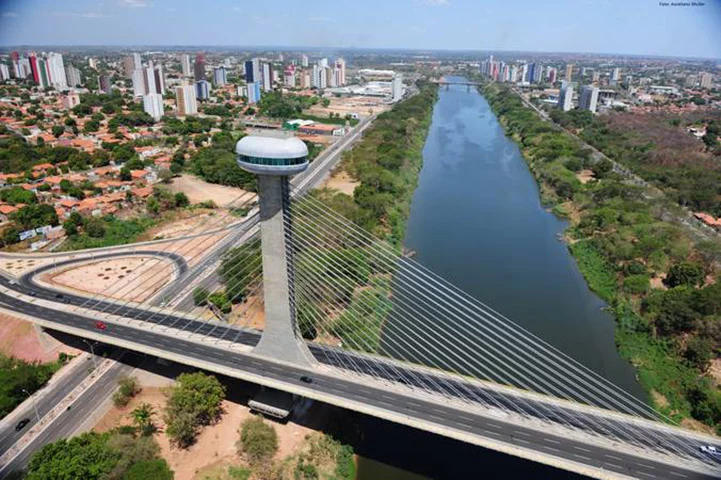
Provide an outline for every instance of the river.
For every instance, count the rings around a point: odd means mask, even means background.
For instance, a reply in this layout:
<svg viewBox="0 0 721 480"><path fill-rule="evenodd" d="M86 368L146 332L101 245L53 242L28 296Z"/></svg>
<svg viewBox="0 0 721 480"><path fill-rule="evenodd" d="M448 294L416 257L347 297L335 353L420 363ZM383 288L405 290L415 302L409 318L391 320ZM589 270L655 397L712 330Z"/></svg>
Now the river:
<svg viewBox="0 0 721 480"><path fill-rule="evenodd" d="M572 257L560 237L567 224L546 210L540 203L538 187L516 144L507 137L487 102L474 87L450 86L440 88L423 154L423 165L412 203L405 246L416 253L416 260L473 296L492 307L638 398L646 398L635 378L633 368L621 358L614 344L614 319L602 310L604 303L589 290ZM408 429L368 420L362 455L432 477L457 478L472 471L539 478L550 473L545 467ZM417 479L415 475L365 460L359 459L359 480L379 478ZM473 345L457 339L457 347L473 352ZM553 471L553 477L566 476L558 471Z"/></svg>

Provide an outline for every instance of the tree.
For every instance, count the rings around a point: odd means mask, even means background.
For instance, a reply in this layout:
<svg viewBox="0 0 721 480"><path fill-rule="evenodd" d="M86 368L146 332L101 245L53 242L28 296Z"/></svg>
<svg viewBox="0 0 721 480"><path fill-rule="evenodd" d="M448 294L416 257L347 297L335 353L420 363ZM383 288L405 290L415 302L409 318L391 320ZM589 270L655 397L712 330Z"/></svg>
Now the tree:
<svg viewBox="0 0 721 480"><path fill-rule="evenodd" d="M175 206L179 208L183 208L188 206L190 203L189 199L185 193L181 192L177 192L174 197Z"/></svg>
<svg viewBox="0 0 721 480"><path fill-rule="evenodd" d="M106 227L104 222L101 218L92 217L84 222L84 230L87 235L93 238L103 238L106 233Z"/></svg>
<svg viewBox="0 0 721 480"><path fill-rule="evenodd" d="M81 479L92 480L102 478L113 470L121 455L117 452L107 447L106 442L109 435L88 432L68 440L64 439L44 446L32 457L28 466L26 480L40 480L55 479L62 480Z"/></svg>
<svg viewBox="0 0 721 480"><path fill-rule="evenodd" d="M193 294L194 304L197 306L201 306L206 305L210 292L206 289L202 287L198 287L194 289Z"/></svg>
<svg viewBox="0 0 721 480"><path fill-rule="evenodd" d="M276 453L278 449L278 439L277 434L272 426L264 422L261 417L254 417L242 421L239 442L236 444L239 454L244 456L251 465L257 465L268 462Z"/></svg>
<svg viewBox="0 0 721 480"><path fill-rule="evenodd" d="M146 435L152 434L155 430L155 426L153 422L153 417L155 414L153 407L148 403L143 403L137 407L130 413L130 417L133 419L133 423L139 428L141 434Z"/></svg>
<svg viewBox="0 0 721 480"><path fill-rule="evenodd" d="M58 138L64 133L64 129L62 126L56 125L52 127L52 134L57 138Z"/></svg>
<svg viewBox="0 0 721 480"><path fill-rule="evenodd" d="M702 373L706 372L711 361L714 357L713 344L711 340L695 336L690 339L687 344L683 356L690 364L699 369Z"/></svg>
<svg viewBox="0 0 721 480"><path fill-rule="evenodd" d="M225 397L225 387L213 376L199 372L195 373L185 373L178 376L176 384L166 392L168 398L165 410L166 431L172 443L182 448L189 446L193 443L199 427L207 425L218 420L222 412L221 403Z"/></svg>
<svg viewBox="0 0 721 480"><path fill-rule="evenodd" d="M167 169L164 168L159 171L158 175L161 182L165 184L169 184L173 177L173 173L171 170Z"/></svg>
<svg viewBox="0 0 721 480"><path fill-rule="evenodd" d="M135 463L128 469L123 478L123 480L174 480L174 473L169 467L165 459L159 458L149 460L143 460Z"/></svg>
<svg viewBox="0 0 721 480"><path fill-rule="evenodd" d="M160 211L160 203L156 197L154 196L149 196L146 202L146 207L148 211L152 214L157 215Z"/></svg>
<svg viewBox="0 0 721 480"><path fill-rule="evenodd" d="M138 394L141 390L135 377L129 377L125 376L118 380L118 389L113 396L113 401L116 406L121 407L126 406L133 397Z"/></svg>
<svg viewBox="0 0 721 480"><path fill-rule="evenodd" d="M59 221L57 214L52 206L48 204L29 204L12 214L13 220L24 230L41 227L49 225L53 226L58 225Z"/></svg>
<svg viewBox="0 0 721 480"><path fill-rule="evenodd" d="M682 262L671 267L663 283L670 288L678 286L687 286L694 287L702 284L705 279L705 274L702 267L697 264L689 262Z"/></svg>

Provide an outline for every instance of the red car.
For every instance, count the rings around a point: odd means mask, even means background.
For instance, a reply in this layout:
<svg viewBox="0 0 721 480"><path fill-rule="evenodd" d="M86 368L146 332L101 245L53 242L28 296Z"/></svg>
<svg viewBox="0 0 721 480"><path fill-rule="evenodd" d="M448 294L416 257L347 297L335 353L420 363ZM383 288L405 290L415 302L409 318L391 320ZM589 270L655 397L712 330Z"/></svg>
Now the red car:
<svg viewBox="0 0 721 480"><path fill-rule="evenodd" d="M97 328L101 330L106 330L107 326L104 322L100 321L99 321L95 323L96 328Z"/></svg>

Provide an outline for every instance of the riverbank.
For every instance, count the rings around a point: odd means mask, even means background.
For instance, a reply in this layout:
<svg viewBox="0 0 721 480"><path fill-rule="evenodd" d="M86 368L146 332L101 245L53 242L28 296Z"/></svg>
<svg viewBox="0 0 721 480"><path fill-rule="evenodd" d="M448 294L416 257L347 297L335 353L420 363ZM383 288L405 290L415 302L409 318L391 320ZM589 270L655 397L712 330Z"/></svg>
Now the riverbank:
<svg viewBox="0 0 721 480"><path fill-rule="evenodd" d="M643 187L628 185L606 163L593 161L591 152L563 130L543 121L506 86L489 83L480 88L496 114L506 133L518 144L529 167L538 182L544 204L569 220L570 225L565 234L570 250L590 288L607 302L617 321L616 343L620 352L636 369L640 383L650 395L653 406L666 415L690 428L711 432L721 423L721 399L714 376L706 373L721 346L721 289L714 282L716 275L713 261L702 254L689 236L679 227L663 220L658 203L649 201Z"/></svg>

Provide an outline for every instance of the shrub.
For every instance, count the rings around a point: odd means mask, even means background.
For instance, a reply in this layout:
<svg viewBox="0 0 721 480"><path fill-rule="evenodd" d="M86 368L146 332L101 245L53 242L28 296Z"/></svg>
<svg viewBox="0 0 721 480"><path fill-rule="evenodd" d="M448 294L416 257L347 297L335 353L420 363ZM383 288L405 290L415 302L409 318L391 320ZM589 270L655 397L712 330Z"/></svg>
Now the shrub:
<svg viewBox="0 0 721 480"><path fill-rule="evenodd" d="M274 456L278 449L278 439L277 434L272 426L265 423L261 417L255 417L244 421L241 425L240 439L237 445L239 453L245 456L251 464L256 465L269 460Z"/></svg>
<svg viewBox="0 0 721 480"><path fill-rule="evenodd" d="M623 288L627 293L634 294L642 294L647 292L650 288L650 278L646 275L632 275L625 278L623 282Z"/></svg>

